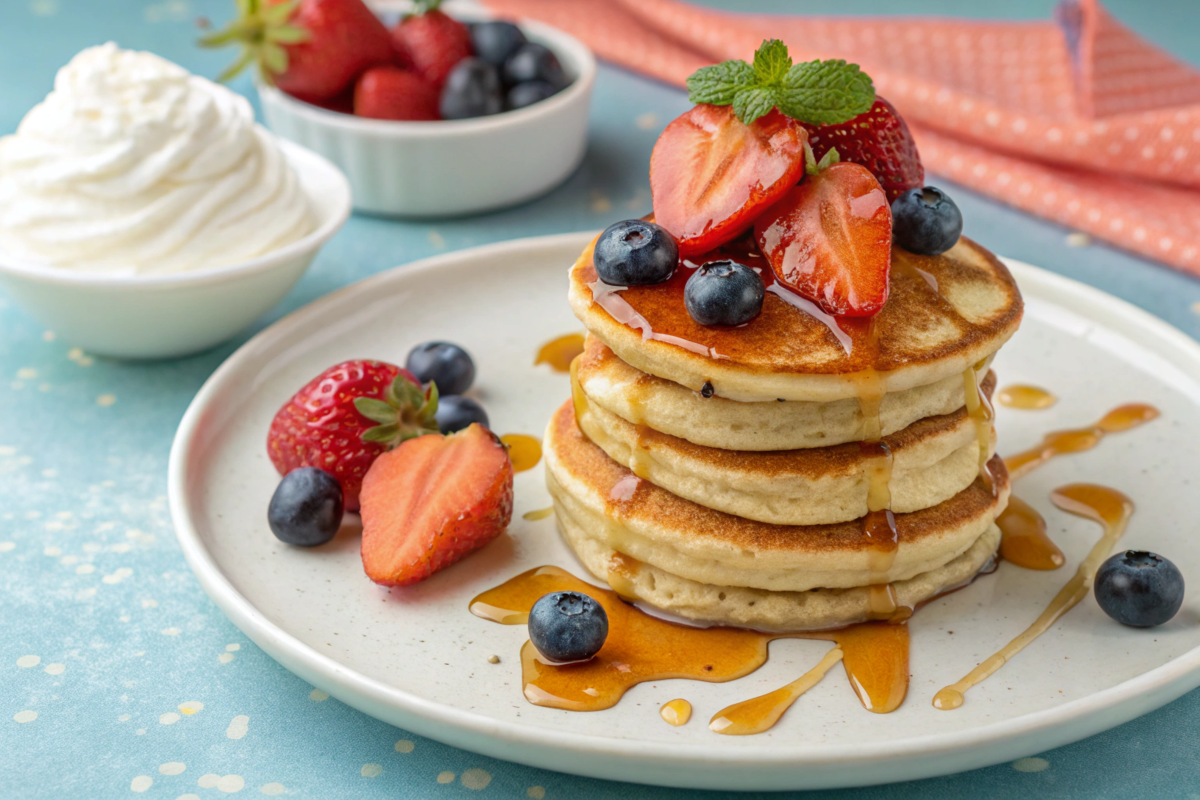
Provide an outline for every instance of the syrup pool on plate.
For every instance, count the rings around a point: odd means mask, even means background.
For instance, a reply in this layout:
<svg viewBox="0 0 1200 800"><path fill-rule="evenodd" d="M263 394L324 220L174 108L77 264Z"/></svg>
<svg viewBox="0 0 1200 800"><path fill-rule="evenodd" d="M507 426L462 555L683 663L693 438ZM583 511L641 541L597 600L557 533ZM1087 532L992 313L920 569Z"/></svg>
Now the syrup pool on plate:
<svg viewBox="0 0 1200 800"><path fill-rule="evenodd" d="M534 360L535 366L543 363L547 364L556 372L568 372L572 361L584 351L585 333L570 333L556 338L542 345Z"/></svg>

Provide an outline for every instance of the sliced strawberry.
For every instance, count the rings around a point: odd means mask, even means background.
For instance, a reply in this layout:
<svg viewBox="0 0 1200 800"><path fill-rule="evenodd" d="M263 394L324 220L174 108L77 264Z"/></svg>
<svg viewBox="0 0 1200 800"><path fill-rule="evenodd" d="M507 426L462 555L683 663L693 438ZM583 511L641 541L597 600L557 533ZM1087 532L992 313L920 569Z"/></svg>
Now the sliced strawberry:
<svg viewBox="0 0 1200 800"><path fill-rule="evenodd" d="M490 431L476 423L450 436L430 435L412 439L378 458L365 477L361 493L363 529L361 551L365 573L378 584L401 587L421 581L495 539L511 522L513 495L513 469L506 448Z"/></svg>
<svg viewBox="0 0 1200 800"><path fill-rule="evenodd" d="M699 254L715 248L744 232L759 214L779 199L803 175L806 134L800 124L774 110L747 126L736 117L731 106L698 105L669 124L657 140L651 157L650 178L655 221L678 239L680 256Z"/></svg>
<svg viewBox="0 0 1200 800"><path fill-rule="evenodd" d="M440 0L417 0L415 13L407 16L391 29L390 33L397 58L403 63L409 64L420 73L439 91L457 62L472 55L469 29L464 24L448 16L439 10Z"/></svg>
<svg viewBox="0 0 1200 800"><path fill-rule="evenodd" d="M875 315L888 299L892 232L892 216L884 191L873 175L864 166L848 163L837 163L809 176L755 222L755 233L760 248L779 281L811 300L831 315L861 317Z"/></svg>
<svg viewBox="0 0 1200 800"><path fill-rule="evenodd" d="M862 164L876 177L884 189L890 202L905 191L924 185L924 172L917 148L907 125L888 101L878 97L870 110L844 123L828 125L804 125L809 134L809 142L817 159L822 159L830 149L837 148L841 161Z"/></svg>
<svg viewBox="0 0 1200 800"><path fill-rule="evenodd" d="M346 510L355 511L359 506L359 492L364 475L378 456L405 439L438 430L435 418L437 407L437 388L424 389L410 372L385 362L357 360L344 362L327 369L306 385L278 410L270 426L267 442L268 456L281 475L308 466L320 468L335 476L343 486Z"/></svg>
<svg viewBox="0 0 1200 800"><path fill-rule="evenodd" d="M424 78L416 72L390 66L370 68L360 76L355 86L353 106L353 113L362 117L392 120L422 120L431 121L439 119L438 108L439 97L436 89Z"/></svg>

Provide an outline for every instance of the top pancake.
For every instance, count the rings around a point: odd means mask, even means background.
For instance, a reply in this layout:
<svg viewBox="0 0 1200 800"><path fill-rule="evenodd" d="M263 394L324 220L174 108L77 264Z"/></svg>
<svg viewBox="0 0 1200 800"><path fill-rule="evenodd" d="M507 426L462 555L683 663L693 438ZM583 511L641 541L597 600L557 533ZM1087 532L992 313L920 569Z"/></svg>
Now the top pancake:
<svg viewBox="0 0 1200 800"><path fill-rule="evenodd" d="M690 317L683 302L683 287L693 270L681 267L669 281L660 285L622 288L605 293L592 264L592 244L587 247L569 273L569 298L574 312L592 334L609 346L621 359L640 370L698 391L709 381L718 396L740 401L789 400L825 402L857 397L869 392L897 392L931 384L967 369L995 353L1016 331L1024 311L1020 293L1009 271L992 253L964 237L950 251L938 256L918 256L894 246L889 299L878 315L870 319L830 318L811 303L773 283L770 268L759 254L742 252L739 257L758 269L769 285L761 315L737 328L701 326Z"/></svg>

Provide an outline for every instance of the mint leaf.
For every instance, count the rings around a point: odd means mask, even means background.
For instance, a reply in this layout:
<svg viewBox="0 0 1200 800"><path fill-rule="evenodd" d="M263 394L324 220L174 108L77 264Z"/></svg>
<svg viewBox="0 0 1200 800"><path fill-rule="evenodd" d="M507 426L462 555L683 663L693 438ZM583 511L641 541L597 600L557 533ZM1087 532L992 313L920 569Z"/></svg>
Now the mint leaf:
<svg viewBox="0 0 1200 800"><path fill-rule="evenodd" d="M782 112L799 121L815 124L834 124L844 122L869 110L874 103L875 93L871 79L855 65L839 60L814 61L793 65L788 70L779 93L779 107Z"/></svg>
<svg viewBox="0 0 1200 800"><path fill-rule="evenodd" d="M792 65L792 60L789 55L786 45L778 39L764 41L754 55L753 70L756 81L760 86L771 87L780 86Z"/></svg>
<svg viewBox="0 0 1200 800"><path fill-rule="evenodd" d="M768 113L777 105L777 94L775 89L766 87L756 87L739 91L735 96L732 104L735 115L745 124L749 124Z"/></svg>
<svg viewBox="0 0 1200 800"><path fill-rule="evenodd" d="M686 82L689 93L689 101L696 104L731 105L738 91L754 86L755 80L754 69L743 60L731 60L719 64L702 68L691 75Z"/></svg>

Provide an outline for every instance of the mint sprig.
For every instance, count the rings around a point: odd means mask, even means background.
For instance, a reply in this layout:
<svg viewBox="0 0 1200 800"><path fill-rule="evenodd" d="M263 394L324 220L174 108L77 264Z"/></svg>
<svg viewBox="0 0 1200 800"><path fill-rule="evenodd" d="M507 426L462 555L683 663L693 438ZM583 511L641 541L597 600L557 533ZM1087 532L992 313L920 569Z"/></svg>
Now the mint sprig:
<svg viewBox="0 0 1200 800"><path fill-rule="evenodd" d="M749 124L775 108L793 119L812 124L834 124L844 122L869 110L875 101L873 82L858 66L839 59L793 64L784 43L778 39L765 40L755 53L753 65L741 60L731 60L697 70L686 80L690 101L697 104L730 105L742 123Z"/></svg>

